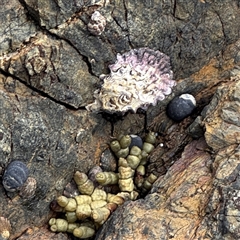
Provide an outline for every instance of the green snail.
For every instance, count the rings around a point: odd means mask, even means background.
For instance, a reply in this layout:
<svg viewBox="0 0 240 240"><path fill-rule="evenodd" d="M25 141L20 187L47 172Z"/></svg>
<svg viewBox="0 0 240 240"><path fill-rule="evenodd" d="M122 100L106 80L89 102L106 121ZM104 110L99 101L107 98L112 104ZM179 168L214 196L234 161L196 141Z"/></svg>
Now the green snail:
<svg viewBox="0 0 240 240"><path fill-rule="evenodd" d="M107 185L111 185L119 183L118 182L118 174L113 172L99 172L101 173L97 173L95 177L98 183L103 186Z"/></svg>
<svg viewBox="0 0 240 240"><path fill-rule="evenodd" d="M80 192L80 193L84 194L91 195L94 189L94 185L92 181L89 178L88 180L88 176L84 173L82 173L78 171L74 174L74 179L78 187L78 189Z"/></svg>
<svg viewBox="0 0 240 240"><path fill-rule="evenodd" d="M144 143L138 135L122 135L110 143L110 148L117 158L118 168L118 172L103 172L99 166L95 166L96 170L89 171L89 175L78 171L74 175L74 180L79 191L80 192L74 191L74 194L68 193L68 196L59 196L52 204L53 210L64 213L66 219L54 218L49 220L50 229L54 232L70 232L76 237L82 239L92 237L100 226L108 219L112 212L116 210L118 206L123 204L125 201L134 200L141 196L151 189L152 185L158 177L151 173L148 177L145 177L146 171L146 167L149 154L153 151L156 140L156 133L150 132L146 135Z"/></svg>

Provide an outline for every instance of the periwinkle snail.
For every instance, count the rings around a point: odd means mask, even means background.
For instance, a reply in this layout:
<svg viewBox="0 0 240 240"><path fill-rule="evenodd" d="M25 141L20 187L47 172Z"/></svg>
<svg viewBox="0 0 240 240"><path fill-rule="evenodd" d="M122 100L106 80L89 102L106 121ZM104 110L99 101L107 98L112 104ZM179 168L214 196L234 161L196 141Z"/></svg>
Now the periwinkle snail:
<svg viewBox="0 0 240 240"><path fill-rule="evenodd" d="M183 94L179 96L174 98L168 105L167 108L167 113L168 117L177 122L179 122L190 115L196 107L196 101L194 97L190 94Z"/></svg>
<svg viewBox="0 0 240 240"><path fill-rule="evenodd" d="M144 142L138 135L122 135L118 137L110 143L110 148L117 159L118 168L115 172L111 171L103 171L99 166L95 166L89 171L88 175L82 172L76 171L73 178L79 191L79 195L69 194L60 196L52 202L51 207L55 212L65 213L65 219L57 218L51 218L49 221L51 231L56 232L70 232L77 238L82 239L92 237L95 233L107 220L116 209L126 201L132 200L133 201L140 197L145 195L151 188L157 177L152 173L148 176L145 175L148 156L153 151L157 135L153 132L149 132L146 136Z"/></svg>
<svg viewBox="0 0 240 240"><path fill-rule="evenodd" d="M17 160L13 161L7 166L7 167L4 173L3 178L3 182L2 182L5 189L6 190L10 192L13 192L19 190L23 185L26 181L28 177L29 173L29 171L26 165L26 164L21 161Z"/></svg>

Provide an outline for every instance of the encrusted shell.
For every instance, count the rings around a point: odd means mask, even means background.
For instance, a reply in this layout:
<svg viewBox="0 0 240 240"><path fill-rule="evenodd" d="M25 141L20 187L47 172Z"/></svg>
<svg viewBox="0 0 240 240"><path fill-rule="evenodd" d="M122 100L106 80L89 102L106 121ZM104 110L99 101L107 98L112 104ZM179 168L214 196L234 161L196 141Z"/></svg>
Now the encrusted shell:
<svg viewBox="0 0 240 240"><path fill-rule="evenodd" d="M16 161L11 162L7 167L4 173L3 178L3 185L6 190L10 192L13 192L20 189L26 181L28 177L29 173L29 171L26 165L21 161L16 160Z"/></svg>
<svg viewBox="0 0 240 240"><path fill-rule="evenodd" d="M90 111L106 111L111 113L118 112L123 113L129 111L129 110L135 112L140 108L146 110L149 105L156 105L158 101L163 99L172 92L172 87L176 85L175 81L173 79L173 74L171 70L169 57L163 53L144 47L146 48L133 49L123 54L117 54L117 59L115 63L109 66L110 71L111 71L109 75L103 77L104 82L101 89L94 92L95 102L85 107Z"/></svg>
<svg viewBox="0 0 240 240"><path fill-rule="evenodd" d="M31 177L28 177L26 181L21 188L19 194L20 196L26 199L28 199L34 196L37 186L37 182L35 178Z"/></svg>
<svg viewBox="0 0 240 240"><path fill-rule="evenodd" d="M88 31L93 34L96 35L101 35L105 28L106 24L106 20L104 16L102 15L101 14L99 11L96 11L92 14L91 19L87 26L88 27Z"/></svg>
<svg viewBox="0 0 240 240"><path fill-rule="evenodd" d="M10 237L11 225L9 221L5 218L4 217L0 217L0 237L2 237L4 239L8 239Z"/></svg>

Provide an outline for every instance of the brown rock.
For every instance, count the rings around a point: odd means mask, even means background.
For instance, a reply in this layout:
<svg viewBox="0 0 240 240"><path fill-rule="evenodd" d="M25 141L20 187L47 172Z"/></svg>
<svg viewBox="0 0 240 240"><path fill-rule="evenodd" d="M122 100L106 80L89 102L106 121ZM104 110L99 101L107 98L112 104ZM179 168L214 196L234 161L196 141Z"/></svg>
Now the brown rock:
<svg viewBox="0 0 240 240"><path fill-rule="evenodd" d="M120 133L144 135L145 130L153 130L159 133L154 153L150 157L149 171L161 175L150 195L136 202L129 202L117 210L98 235L99 239L115 234L116 239L146 238L155 239L172 237L176 239L239 239L239 182L238 178L239 166L239 117L239 86L238 71L240 43L229 45L238 39L240 22L239 5L236 1L133 1L58 1L48 0L41 4L36 0L27 0L23 1L9 0L1 4L0 29L1 36L0 45L0 114L0 173L1 177L9 162L16 158L22 158L29 167L30 177L34 177L37 182L35 194L29 199L20 198L19 193L7 193L0 183L0 213L9 220L12 227L10 239L17 239L22 234L22 239L69 239L64 233L54 234L48 230L46 224L53 213L49 209L50 202L62 193L65 186L70 181L75 170L86 172L95 165L99 165L103 150L107 149L111 134L115 136ZM146 118L144 114L128 114L117 121L106 121L101 114L87 113L84 106L93 100L93 92L100 86L99 75L109 73L108 65L115 61L117 53L123 53L132 48L138 48L144 46L159 50L170 56L175 76L178 83L172 95L147 111ZM172 97L186 92L191 93L196 97L198 106L192 116L177 124L168 119L164 110ZM93 36L86 30L91 14L99 9L106 19L106 27L101 36ZM206 126L206 140L211 149L207 149L202 140L192 141L191 135L200 138ZM218 89L208 110L203 108L208 105L217 88L225 82L223 86ZM210 153L215 161L211 168L209 165ZM116 224L120 229L116 228L117 233L108 230Z"/></svg>
<svg viewBox="0 0 240 240"><path fill-rule="evenodd" d="M205 129L206 127L205 137L208 144L210 146L216 151L220 149L233 144L240 143L240 115L239 111L240 107L240 75L235 76L230 79L232 80L218 88L210 104L207 109L206 113L206 117L204 119Z"/></svg>

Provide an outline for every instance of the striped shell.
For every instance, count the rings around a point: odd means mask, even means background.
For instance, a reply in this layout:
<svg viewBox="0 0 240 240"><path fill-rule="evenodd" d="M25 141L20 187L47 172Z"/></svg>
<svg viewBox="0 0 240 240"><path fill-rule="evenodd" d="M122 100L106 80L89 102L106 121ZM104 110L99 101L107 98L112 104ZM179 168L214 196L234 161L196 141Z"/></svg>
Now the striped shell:
<svg viewBox="0 0 240 240"><path fill-rule="evenodd" d="M5 189L10 192L13 192L20 189L26 181L28 177L29 173L29 171L26 165L21 161L15 160L8 165L4 173L3 178L3 182L2 182Z"/></svg>

